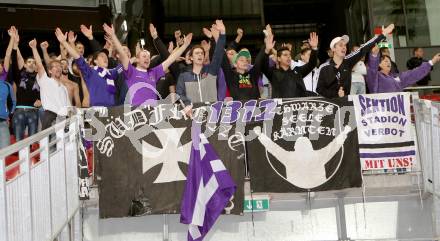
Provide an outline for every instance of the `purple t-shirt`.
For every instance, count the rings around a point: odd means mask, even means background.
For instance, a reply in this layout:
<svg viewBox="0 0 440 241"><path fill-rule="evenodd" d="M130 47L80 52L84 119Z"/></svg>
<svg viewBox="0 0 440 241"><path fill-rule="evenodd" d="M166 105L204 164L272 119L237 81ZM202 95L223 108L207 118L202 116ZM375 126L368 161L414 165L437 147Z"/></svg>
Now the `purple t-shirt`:
<svg viewBox="0 0 440 241"><path fill-rule="evenodd" d="M131 105L139 105L143 104L150 105L155 105L157 101L156 102L158 93L156 89L156 84L159 79L165 75L162 64L155 67L146 71L142 71L129 64L128 69L123 71L124 73L129 90L128 89L128 94L131 98Z"/></svg>
<svg viewBox="0 0 440 241"><path fill-rule="evenodd" d="M0 80L2 80L6 81L7 79L8 72L6 71L4 67L2 67L3 70L1 74L0 75Z"/></svg>

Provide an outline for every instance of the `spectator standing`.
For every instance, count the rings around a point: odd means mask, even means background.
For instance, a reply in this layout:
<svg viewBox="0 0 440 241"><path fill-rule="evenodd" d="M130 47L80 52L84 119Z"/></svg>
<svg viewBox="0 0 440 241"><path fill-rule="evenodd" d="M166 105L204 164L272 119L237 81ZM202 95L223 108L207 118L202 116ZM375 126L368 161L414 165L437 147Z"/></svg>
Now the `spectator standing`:
<svg viewBox="0 0 440 241"><path fill-rule="evenodd" d="M136 57L137 66L135 67L131 64L128 56L124 51L120 42L115 34L113 27L110 27L104 23L104 31L106 32L107 36L112 42L118 53L119 59L122 64L129 89L128 93L131 98L130 104L135 105L156 105L157 95L156 85L158 80L165 75L165 71L167 71L169 66L174 63L176 59L182 55L183 51L191 44L192 34L185 35L183 44L164 61L159 65L149 70L150 60L150 53L145 50L139 52ZM140 83L144 83L144 85L137 85Z"/></svg>
<svg viewBox="0 0 440 241"><path fill-rule="evenodd" d="M303 78L310 74L317 64L317 54L318 38L317 34L313 32L314 33L310 33L310 38L309 42L312 49L309 62L302 66L291 69L291 64L292 60L289 48L283 47L277 51L277 57L278 67L269 67L269 61L268 57L269 52L266 51L266 56L265 63L263 66L263 73L266 75L270 82L272 87L272 98L294 98L299 97L314 96L315 94L306 90L303 80ZM269 25L266 28L267 37L266 38L266 45L274 44L272 31Z"/></svg>
<svg viewBox="0 0 440 241"><path fill-rule="evenodd" d="M67 41L67 33L63 34L62 29L57 28L55 33L58 40L66 49L70 56L74 58L77 65L80 70L88 89L90 98L90 106L114 106L116 101L115 100L116 89L115 80L122 71L122 64L112 69L108 69L108 50L103 49L93 54L93 61L96 66L94 67L89 66L83 56L80 55Z"/></svg>
<svg viewBox="0 0 440 241"><path fill-rule="evenodd" d="M12 86L7 81L7 77L10 65L10 60L15 38L14 36L16 31L13 25L8 31L10 39L3 62L0 62L0 149L5 147L9 145L10 143L9 119L9 115L14 112L15 107L16 103L15 96Z"/></svg>
<svg viewBox="0 0 440 241"><path fill-rule="evenodd" d="M29 42L29 46L31 47L35 61L37 70L37 81L40 87L40 92L41 100L44 111L42 121L42 128L43 130L51 126L58 117L63 117L67 116L67 109L70 105L69 96L66 87L61 83L62 71L61 62L58 60L53 60L49 63L48 67L49 77L44 67L41 59L38 52L37 47L37 41L34 39Z"/></svg>
<svg viewBox="0 0 440 241"><path fill-rule="evenodd" d="M39 108L41 107L40 94L40 88L35 77L37 76L36 69L35 59L32 57L27 58L25 62L19 49L19 38L18 31L15 31L15 41L12 54L12 68L17 70L13 71L18 74L14 79L14 83L16 87L17 106L12 119L16 141L19 141L23 139L27 127L27 132L28 136L31 136L38 132L39 114Z"/></svg>
<svg viewBox="0 0 440 241"><path fill-rule="evenodd" d="M369 88L371 93L379 93L398 92L403 91L404 88L411 85L427 76L431 71L433 66L440 61L440 53L435 55L431 60L427 62L423 62L420 66L412 70L410 70L397 74L391 72L391 60L389 56L385 55L379 56L379 49L375 47L369 57L368 65L367 82Z"/></svg>
<svg viewBox="0 0 440 241"><path fill-rule="evenodd" d="M365 94L366 90L365 77L367 73L367 70L364 62L366 58L362 58L361 60L356 63L352 70L352 82L350 92L351 95ZM354 46L352 50L353 52L358 50L361 47L357 46Z"/></svg>
<svg viewBox="0 0 440 241"><path fill-rule="evenodd" d="M202 46L198 45L193 46L189 52L190 59L192 63L187 70L179 75L176 88L176 92L186 106L185 112L189 114L192 107L190 104L208 101L216 101L218 97L217 84L217 75L219 72L221 65L223 56L225 52L224 48L226 42L226 38L225 34L226 30L222 20L216 20L216 23L212 26L215 33L214 37L217 41L211 63L207 65L203 64L205 56L210 53L206 53Z"/></svg>
<svg viewBox="0 0 440 241"><path fill-rule="evenodd" d="M411 70L416 68L420 66L425 62L428 62L428 60L424 59L424 52L423 48L419 47L417 47L413 49L413 57L411 58L407 61L407 66L408 70ZM425 86L428 85L431 78L430 73L423 78L418 81L417 80L417 85Z"/></svg>
<svg viewBox="0 0 440 241"><path fill-rule="evenodd" d="M374 37L360 47L358 50L346 55L347 49L347 44L350 38L346 35L334 38L330 43L330 47L333 53L333 57L327 62L321 65L318 71L318 81L317 92L321 95L327 98L331 98L342 97L349 93L351 89L351 75L353 67L358 63L361 58L367 55L376 44L384 39L386 35L390 34L394 28L394 24L391 24L382 30L382 34Z"/></svg>

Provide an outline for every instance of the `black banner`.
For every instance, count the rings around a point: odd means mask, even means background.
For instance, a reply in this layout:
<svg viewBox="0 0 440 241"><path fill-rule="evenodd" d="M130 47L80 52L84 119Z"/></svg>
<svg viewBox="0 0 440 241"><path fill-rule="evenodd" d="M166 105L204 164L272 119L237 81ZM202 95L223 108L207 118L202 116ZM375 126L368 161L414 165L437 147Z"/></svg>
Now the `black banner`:
<svg viewBox="0 0 440 241"><path fill-rule="evenodd" d="M279 102L272 120L261 123L255 123L247 126L249 134L258 136L247 143L251 181L252 192L298 192L334 190L353 187L360 187L362 183L359 158L358 143L353 104L343 99L334 100L318 99L299 99L297 100L285 100Z"/></svg>
<svg viewBox="0 0 440 241"><path fill-rule="evenodd" d="M155 108L141 109L133 109L121 106L107 109L104 117L93 116L92 123L95 135L103 134L95 144L95 158L99 164L99 173L100 177L99 186L99 209L101 218L136 216L151 214L166 214L179 213L181 200L184 189L191 146L191 119L186 119L179 110L177 106L163 105ZM214 124L208 128L205 124L202 129L209 134L208 139L231 174L238 187L237 191L226 208L224 213L237 214L243 213L244 159L242 155L244 148L244 140L237 144L238 137L221 130L220 125ZM219 140L219 132L227 135Z"/></svg>
<svg viewBox="0 0 440 241"><path fill-rule="evenodd" d="M353 105L345 99L332 100L320 99L292 99L290 100L277 100L217 102L212 104L193 107L192 120L183 115L179 105L160 105L154 108L138 109L123 106L100 110L108 114L101 117L91 116L95 139L95 158L99 163L100 214L101 218L133 216L152 214L179 213L181 199L184 189L191 146L191 122L200 123L203 132L232 176L237 186L237 191L226 208L224 213L239 214L243 213L244 185L245 170L250 169L251 187L254 192L298 192L332 190L361 186L362 182L360 168L358 143Z"/></svg>

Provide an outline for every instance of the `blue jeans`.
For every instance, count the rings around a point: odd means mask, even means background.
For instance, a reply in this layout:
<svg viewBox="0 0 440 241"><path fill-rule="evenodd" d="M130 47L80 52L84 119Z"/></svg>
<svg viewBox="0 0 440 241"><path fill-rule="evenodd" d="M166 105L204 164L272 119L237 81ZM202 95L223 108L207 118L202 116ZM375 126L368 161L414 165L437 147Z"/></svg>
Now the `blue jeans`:
<svg viewBox="0 0 440 241"><path fill-rule="evenodd" d="M1 149L10 145L10 136L9 127L7 122L2 120L0 123L0 149Z"/></svg>
<svg viewBox="0 0 440 241"><path fill-rule="evenodd" d="M28 128L28 136L30 136L36 133L37 133L38 127L39 113L38 109L34 109L28 108L30 109L22 108L17 108L17 109L14 114L12 120L14 128L14 133L17 141L23 140L26 127Z"/></svg>

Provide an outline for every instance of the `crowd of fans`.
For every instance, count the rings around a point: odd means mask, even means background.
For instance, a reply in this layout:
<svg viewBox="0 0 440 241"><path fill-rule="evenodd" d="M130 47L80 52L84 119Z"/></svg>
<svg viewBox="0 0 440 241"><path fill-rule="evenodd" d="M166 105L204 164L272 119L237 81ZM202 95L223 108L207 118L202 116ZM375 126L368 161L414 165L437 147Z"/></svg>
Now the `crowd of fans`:
<svg viewBox="0 0 440 241"><path fill-rule="evenodd" d="M155 105L158 99L164 99L169 96L169 100L182 105L186 114L191 117L192 104L199 102L258 99L263 98L291 98L313 96L322 96L328 98L338 98L353 94L397 92L417 82L422 83L429 81L429 74L435 64L440 61L440 54L435 55L430 61L423 60L423 50L419 48L414 50L414 57L408 61L408 71L399 72L395 63L391 60L388 48L378 48L377 44L385 39L394 29L393 23L382 30L382 34L374 37L360 46L354 46L349 54L346 46L350 40L346 35L334 38L331 42L328 51L329 59L320 65L318 59L319 39L317 33L310 33L310 39L304 41L300 51L292 61L292 44L282 44L279 48L275 48L274 34L268 24L264 30L264 44L252 63L250 50L238 47L244 34L242 29L237 29L237 37L232 42L227 43L225 26L221 20L217 20L210 28L202 29L206 39L196 44L192 43L192 33L184 35L179 31L175 32L175 42L170 42L168 48L161 40L154 26L150 23L149 30L158 55L152 56L138 45L133 58L128 47L120 43L112 26L103 25L106 43L103 47L93 36L92 27L80 26L81 33L89 39L92 55L84 56L84 44L77 41L74 31L64 32L57 27L55 35L60 44L60 55L50 55L47 50L50 45L46 41L38 44L35 39L26 44L32 49L33 56L23 57L19 51L20 39L18 30L13 26L7 31L10 38L5 57L0 66L0 149L10 144L10 127L17 141L36 133L40 127L44 129L52 125L57 118L69 115L69 110L73 107L113 106L122 104L141 105ZM42 59L37 47L41 47ZM270 91L263 91L268 85Z"/></svg>

